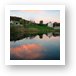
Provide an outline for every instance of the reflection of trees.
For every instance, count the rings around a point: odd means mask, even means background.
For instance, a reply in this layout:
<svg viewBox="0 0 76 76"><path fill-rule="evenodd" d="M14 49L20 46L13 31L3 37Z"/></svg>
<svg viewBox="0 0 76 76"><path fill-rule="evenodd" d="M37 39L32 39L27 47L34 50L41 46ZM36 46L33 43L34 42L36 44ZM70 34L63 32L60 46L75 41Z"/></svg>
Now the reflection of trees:
<svg viewBox="0 0 76 76"><path fill-rule="evenodd" d="M59 36L60 36L60 32L54 32L53 35L54 37Z"/></svg>
<svg viewBox="0 0 76 76"><path fill-rule="evenodd" d="M36 37L34 36L32 36L27 38L32 39Z"/></svg>
<svg viewBox="0 0 76 76"><path fill-rule="evenodd" d="M42 39L44 34L34 34L33 36L33 34L31 35L27 36L29 35L25 36L26 39L32 39L36 37L38 35L40 39ZM60 32L49 32L51 33L46 33L45 35L49 38L53 37L51 36L57 37L55 36L60 36Z"/></svg>
<svg viewBox="0 0 76 76"><path fill-rule="evenodd" d="M38 34L28 34L18 37L19 38L13 37L16 38L11 41L16 41L24 38L28 39L32 39L36 37L38 35L40 39L43 39L44 36L42 35L46 35L49 39L50 38L53 36L55 37L60 36L60 32L49 32L51 33L46 33L40 34L36 33Z"/></svg>
<svg viewBox="0 0 76 76"><path fill-rule="evenodd" d="M41 40L43 38L43 34L40 34L39 37Z"/></svg>

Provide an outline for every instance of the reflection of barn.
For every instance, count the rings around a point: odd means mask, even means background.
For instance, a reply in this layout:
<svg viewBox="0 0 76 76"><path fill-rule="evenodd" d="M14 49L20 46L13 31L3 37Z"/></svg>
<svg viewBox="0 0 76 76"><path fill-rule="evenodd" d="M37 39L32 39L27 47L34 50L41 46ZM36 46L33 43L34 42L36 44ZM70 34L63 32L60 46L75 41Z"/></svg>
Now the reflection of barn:
<svg viewBox="0 0 76 76"><path fill-rule="evenodd" d="M48 25L48 27L53 27L53 23L51 22L49 22Z"/></svg>
<svg viewBox="0 0 76 76"><path fill-rule="evenodd" d="M53 28L56 29L60 29L60 23L54 22L53 24Z"/></svg>
<svg viewBox="0 0 76 76"><path fill-rule="evenodd" d="M52 33L53 32L47 34L47 35L49 38L52 37Z"/></svg>

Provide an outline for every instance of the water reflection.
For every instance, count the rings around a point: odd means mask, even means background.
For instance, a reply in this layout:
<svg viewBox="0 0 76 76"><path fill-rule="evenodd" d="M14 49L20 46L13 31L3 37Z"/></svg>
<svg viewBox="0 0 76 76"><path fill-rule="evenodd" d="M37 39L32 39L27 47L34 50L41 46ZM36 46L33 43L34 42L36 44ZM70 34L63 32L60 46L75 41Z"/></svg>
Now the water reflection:
<svg viewBox="0 0 76 76"><path fill-rule="evenodd" d="M13 48L11 48L11 59L38 59L42 57L43 57L43 55L42 51L44 48L38 44L26 44L28 45L23 45Z"/></svg>
<svg viewBox="0 0 76 76"><path fill-rule="evenodd" d="M59 36L60 36L60 33L59 32L55 32L53 33L52 33L54 37Z"/></svg>
<svg viewBox="0 0 76 76"><path fill-rule="evenodd" d="M34 34L28 35L29 34L25 35L22 37L18 37L20 38L13 37L16 38L11 41L16 41L24 38L28 39L32 39L36 37L38 35L40 39L43 39L43 36L44 34ZM50 38L53 36L58 37L56 36L60 36L60 33L58 32L51 32L49 33L45 33L45 35L49 37Z"/></svg>
<svg viewBox="0 0 76 76"><path fill-rule="evenodd" d="M60 34L59 32L54 32L52 33L51 31L50 33L46 33L45 35L49 38L51 38L52 36L56 37L61 35ZM32 39L36 37L38 35L41 40L42 38L43 40L43 36L45 34L39 34L35 35L34 35L26 37L26 39Z"/></svg>
<svg viewBox="0 0 76 76"><path fill-rule="evenodd" d="M27 36L24 38L19 40L13 41L11 41L10 46L10 59L13 60L59 60L60 58L60 36L59 38L60 34L59 32L53 32L55 33L50 32L52 33L40 34Z"/></svg>

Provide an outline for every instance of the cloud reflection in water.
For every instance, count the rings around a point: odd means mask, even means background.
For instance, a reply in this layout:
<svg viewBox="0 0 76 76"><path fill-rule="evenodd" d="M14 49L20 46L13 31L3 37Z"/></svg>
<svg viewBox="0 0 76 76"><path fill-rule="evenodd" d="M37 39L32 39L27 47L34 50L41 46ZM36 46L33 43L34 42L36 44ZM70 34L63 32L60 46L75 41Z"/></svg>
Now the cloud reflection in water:
<svg viewBox="0 0 76 76"><path fill-rule="evenodd" d="M36 59L38 59L43 57L43 53L42 52L44 49L41 45L37 44L25 44L27 45L23 44L25 45L18 46L14 48L9 49L12 51L10 53L12 54L10 55L12 60L14 60L19 59L17 60L22 59L23 60L24 59L29 60L33 59L31 60Z"/></svg>

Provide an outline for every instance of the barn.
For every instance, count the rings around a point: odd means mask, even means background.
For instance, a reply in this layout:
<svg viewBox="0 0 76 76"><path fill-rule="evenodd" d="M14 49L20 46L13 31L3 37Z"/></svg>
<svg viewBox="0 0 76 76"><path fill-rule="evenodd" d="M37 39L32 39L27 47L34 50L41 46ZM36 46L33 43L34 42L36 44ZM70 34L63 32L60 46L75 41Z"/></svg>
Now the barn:
<svg viewBox="0 0 76 76"><path fill-rule="evenodd" d="M49 22L48 25L48 27L53 27L53 23L51 22Z"/></svg>

